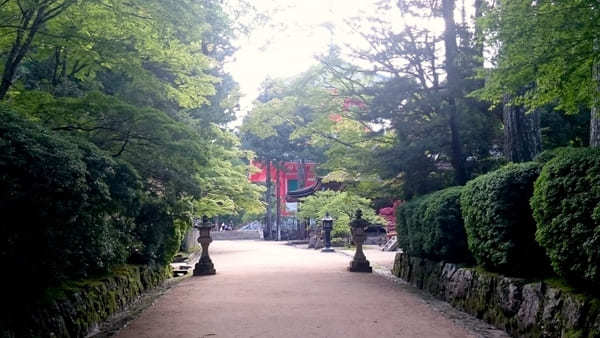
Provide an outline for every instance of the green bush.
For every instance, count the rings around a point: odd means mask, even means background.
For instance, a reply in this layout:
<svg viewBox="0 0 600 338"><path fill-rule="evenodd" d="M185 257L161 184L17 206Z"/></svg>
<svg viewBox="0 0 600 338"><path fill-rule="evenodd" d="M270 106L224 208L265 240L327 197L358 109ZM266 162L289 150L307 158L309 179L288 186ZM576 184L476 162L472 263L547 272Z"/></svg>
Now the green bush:
<svg viewBox="0 0 600 338"><path fill-rule="evenodd" d="M338 222L334 222L332 231L331 232L331 237L337 239L343 239L345 240L351 237L350 229L349 225L346 223Z"/></svg>
<svg viewBox="0 0 600 338"><path fill-rule="evenodd" d="M165 265L170 263L177 252L179 248L184 235L189 225L179 220L175 220L171 215L170 208L168 204L159 199L153 199L147 198L143 205L136 219L136 227L134 233L136 240L135 252L132 255L131 261L135 263L154 264Z"/></svg>
<svg viewBox="0 0 600 338"><path fill-rule="evenodd" d="M332 238L331 241L331 246L334 247L343 247L347 245L348 243L348 241L346 239L342 238Z"/></svg>
<svg viewBox="0 0 600 338"><path fill-rule="evenodd" d="M410 255L437 260L457 262L466 262L470 260L470 255L468 251L466 237L459 202L462 187L452 187L432 193L406 203L397 208L397 229L399 236L400 247Z"/></svg>
<svg viewBox="0 0 600 338"><path fill-rule="evenodd" d="M590 283L596 286L600 284L600 149L582 148L561 152L546 164L535 184L534 195L531 201L534 217L537 223L536 239L545 248L554 269L560 276L572 281Z"/></svg>
<svg viewBox="0 0 600 338"><path fill-rule="evenodd" d="M427 197L426 208L423 219L424 238L423 249L427 256L433 259L457 262L467 262L471 257L468 248L466 235L460 207L460 195L463 187L452 187L431 194Z"/></svg>
<svg viewBox="0 0 600 338"><path fill-rule="evenodd" d="M112 265L125 262L128 256L138 191L140 185L136 173L128 166L105 155L93 145L78 140L59 137L6 111L0 111L0 213L3 219L1 234L5 245L0 252L0 260L6 271L18 271L17 275L35 279L38 286L45 286L66 278L77 278L105 271ZM13 282L18 283L22 278L18 277Z"/></svg>
<svg viewBox="0 0 600 338"><path fill-rule="evenodd" d="M357 209L360 209L363 213L363 218L373 224L379 223L383 221L370 206L370 200L359 196L351 192L346 191L342 192L329 190L324 190L302 199L302 204L297 216L301 219L306 219L311 218L320 223L327 212L334 219L331 237L338 239L349 240L350 236L350 228L349 224L353 218Z"/></svg>
<svg viewBox="0 0 600 338"><path fill-rule="evenodd" d="M422 231L421 227L422 214L418 213L424 210L421 206L425 198L420 197L411 200L397 207L396 212L396 228L398 236L398 243L400 248L406 253L412 256L420 257L424 256L423 248Z"/></svg>
<svg viewBox="0 0 600 338"><path fill-rule="evenodd" d="M568 147L559 147L552 149L546 150L537 155L534 159L534 161L539 163L543 165L559 155L563 154L562 153L571 151L574 148Z"/></svg>
<svg viewBox="0 0 600 338"><path fill-rule="evenodd" d="M461 195L461 208L468 240L469 248L477 263L490 270L513 275L529 275L545 272L548 266L547 259L543 251L535 240L535 224L529 204L529 200L533 193L533 186L535 179L539 176L540 164L533 162L527 163L509 164L497 170L478 177L467 183Z"/></svg>
<svg viewBox="0 0 600 338"><path fill-rule="evenodd" d="M80 139L55 134L0 107L0 212L2 216L0 262L6 271L16 272L9 282L9 286L25 285L31 281L31 288L42 289L69 279L75 279L106 272L114 265L129 262L165 265L171 261L189 224L173 216L183 214L184 204L177 202L168 202L166 198L150 192L143 192L139 176L128 163L116 160L90 143Z"/></svg>

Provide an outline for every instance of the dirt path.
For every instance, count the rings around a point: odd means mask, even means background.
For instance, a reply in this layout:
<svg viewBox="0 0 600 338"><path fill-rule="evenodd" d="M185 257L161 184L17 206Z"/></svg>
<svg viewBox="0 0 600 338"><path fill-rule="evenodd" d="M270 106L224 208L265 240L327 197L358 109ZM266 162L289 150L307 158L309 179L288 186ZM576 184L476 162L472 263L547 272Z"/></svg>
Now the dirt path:
<svg viewBox="0 0 600 338"><path fill-rule="evenodd" d="M456 323L446 315L425 302L417 295L406 290L378 274L349 273L345 270L351 257L338 253L322 253L318 251L287 246L282 243L245 241L216 241L211 244L211 255L218 275L188 278L174 287L119 333L117 337L418 337L422 338L445 337L476 337L480 335ZM389 262L388 256L372 253L377 264Z"/></svg>

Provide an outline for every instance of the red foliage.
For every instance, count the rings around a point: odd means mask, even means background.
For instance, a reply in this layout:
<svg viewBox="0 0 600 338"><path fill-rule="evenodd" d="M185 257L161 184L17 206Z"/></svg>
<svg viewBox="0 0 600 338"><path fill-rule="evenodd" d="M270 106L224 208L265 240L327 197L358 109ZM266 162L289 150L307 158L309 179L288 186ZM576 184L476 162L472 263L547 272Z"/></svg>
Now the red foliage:
<svg viewBox="0 0 600 338"><path fill-rule="evenodd" d="M366 107L366 105L362 100L354 98L346 98L344 99L343 108L346 112L347 111L354 107L361 109L367 108Z"/></svg>
<svg viewBox="0 0 600 338"><path fill-rule="evenodd" d="M387 207L379 209L378 214L380 216L386 220L387 236L390 237L397 235L396 230L396 216L395 218L396 209L398 206L404 203L404 201L396 200L391 207Z"/></svg>
<svg viewBox="0 0 600 338"><path fill-rule="evenodd" d="M329 117L330 120L336 123L340 122L342 120L342 116L339 114L331 114Z"/></svg>

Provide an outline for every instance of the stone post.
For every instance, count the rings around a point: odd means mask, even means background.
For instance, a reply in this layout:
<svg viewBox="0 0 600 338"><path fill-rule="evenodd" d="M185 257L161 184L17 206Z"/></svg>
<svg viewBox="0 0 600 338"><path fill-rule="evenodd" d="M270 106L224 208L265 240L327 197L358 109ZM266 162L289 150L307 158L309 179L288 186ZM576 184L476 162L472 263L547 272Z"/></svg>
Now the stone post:
<svg viewBox="0 0 600 338"><path fill-rule="evenodd" d="M328 212L326 212L326 216L322 219L322 223L324 235L324 243L325 247L320 251L324 252L334 252L334 249L331 248L331 233L333 226L333 219L330 217Z"/></svg>
<svg viewBox="0 0 600 338"><path fill-rule="evenodd" d="M324 247L323 238L323 233L322 226L318 225L318 222L316 227L315 234L315 244L314 249L320 249Z"/></svg>
<svg viewBox="0 0 600 338"><path fill-rule="evenodd" d="M196 226L200 234L198 240L202 247L202 252L201 257L198 262L195 266L193 273L194 276L211 275L217 274L213 264L209 256L208 249L209 245L212 241L210 234L210 232L213 226L208 220L208 216L202 216L202 224Z"/></svg>
<svg viewBox="0 0 600 338"><path fill-rule="evenodd" d="M315 230L311 228L308 230L309 238L308 248L314 248L316 244L316 239Z"/></svg>
<svg viewBox="0 0 600 338"><path fill-rule="evenodd" d="M366 258L364 254L362 246L365 241L367 237L366 230L369 224L366 220L362 219L362 211L357 209L355 218L350 224L351 229L352 239L356 246L356 252L353 259L350 263L348 270L352 272L373 272L369 262Z"/></svg>

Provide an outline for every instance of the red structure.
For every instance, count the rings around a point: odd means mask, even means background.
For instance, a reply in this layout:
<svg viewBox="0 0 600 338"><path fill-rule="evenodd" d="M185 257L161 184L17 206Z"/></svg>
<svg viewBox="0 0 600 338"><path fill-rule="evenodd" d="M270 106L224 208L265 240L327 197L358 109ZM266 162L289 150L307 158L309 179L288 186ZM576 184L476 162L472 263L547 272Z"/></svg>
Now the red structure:
<svg viewBox="0 0 600 338"><path fill-rule="evenodd" d="M289 191L293 191L313 186L317 184L317 178L315 172L316 163L303 163L304 173L304 181L301 187L299 183L299 175L300 163L296 162L284 162L282 167L279 171L279 196L277 196L283 203L282 204L281 216L290 216L294 214L288 211L285 205L286 197ZM250 181L254 183L265 182L267 177L266 168L266 163L259 161L254 161L251 163L261 171L250 175ZM277 182L277 170L274 163L271 163L270 170L271 171L270 176L273 183Z"/></svg>
<svg viewBox="0 0 600 338"><path fill-rule="evenodd" d="M387 224L386 223L387 237L389 238L397 235L396 228L396 208L400 205L404 203L404 201L394 201L393 206L379 209L378 215L385 219Z"/></svg>

